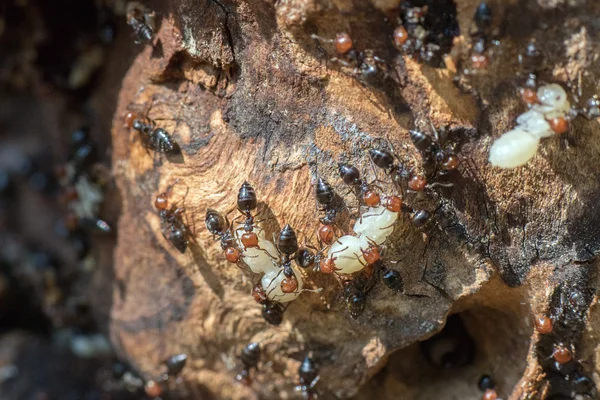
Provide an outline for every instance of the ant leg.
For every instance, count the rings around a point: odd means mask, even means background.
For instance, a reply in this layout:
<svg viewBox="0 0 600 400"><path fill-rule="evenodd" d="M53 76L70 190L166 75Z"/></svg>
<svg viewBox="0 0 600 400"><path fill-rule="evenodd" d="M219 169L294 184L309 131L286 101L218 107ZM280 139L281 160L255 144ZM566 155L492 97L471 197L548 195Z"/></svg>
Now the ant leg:
<svg viewBox="0 0 600 400"><path fill-rule="evenodd" d="M332 39L324 38L319 36L315 34L311 34L310 37L313 39L328 43L334 43L334 40Z"/></svg>

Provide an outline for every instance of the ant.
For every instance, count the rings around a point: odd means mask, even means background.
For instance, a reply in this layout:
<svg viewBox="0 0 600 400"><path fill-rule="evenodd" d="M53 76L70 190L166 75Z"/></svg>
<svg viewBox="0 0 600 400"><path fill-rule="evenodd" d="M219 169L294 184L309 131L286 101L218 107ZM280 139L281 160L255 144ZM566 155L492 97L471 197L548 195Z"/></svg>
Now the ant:
<svg viewBox="0 0 600 400"><path fill-rule="evenodd" d="M364 272L370 277L376 273L381 276L381 279L388 288L397 292L403 292L403 282L399 272L386 266L381 259L379 247L376 243L372 242L369 247L365 249L361 249L362 254L363 254L366 264Z"/></svg>
<svg viewBox="0 0 600 400"><path fill-rule="evenodd" d="M231 226L223 215L217 211L209 208L206 213L205 221L206 226L210 233L217 237L221 243L221 247L225 252L225 257L228 262L236 264L240 261L241 255L240 251L235 246L235 241L231 231Z"/></svg>
<svg viewBox="0 0 600 400"><path fill-rule="evenodd" d="M312 33L311 38L328 43L333 43L338 57L331 58L331 62L336 62L345 67L353 69L353 74L359 77L366 82L373 82L384 75L385 68L381 67L386 65L384 60L374 55L372 50L359 51L354 46L353 40L348 33L344 32L337 34L335 39L328 39L320 37Z"/></svg>
<svg viewBox="0 0 600 400"><path fill-rule="evenodd" d="M374 281L363 271L352 279L349 279L343 282L343 297L350 315L354 319L358 318L364 311L366 307L366 294L372 289Z"/></svg>
<svg viewBox="0 0 600 400"><path fill-rule="evenodd" d="M296 277L291 263L299 249L296 233L290 225L287 223L278 236L277 244L279 252L283 254L283 258L281 266L283 272L285 276L281 283L281 290L285 293L292 293L296 291L298 287L298 281Z"/></svg>
<svg viewBox="0 0 600 400"><path fill-rule="evenodd" d="M175 184L179 182L178 178L172 185L168 186L167 190L156 197L154 205L158 212L161 224L161 229L163 236L175 246L181 253L185 253L186 250L189 243L189 238L195 240L193 235L184 221L182 216L185 210L174 204L169 208L169 203L168 198Z"/></svg>
<svg viewBox="0 0 600 400"><path fill-rule="evenodd" d="M242 369L236 377L237 380L241 382L245 385L250 386L252 382L250 375L250 371L252 368L259 369L257 367L261 357L261 348L260 343L256 342L252 342L244 347L240 355L240 359L243 365Z"/></svg>
<svg viewBox="0 0 600 400"><path fill-rule="evenodd" d="M315 194L317 201L322 207L320 211L324 211L325 215L319 219L322 225L318 231L319 240L323 243L329 245L333 242L335 235L334 225L336 221L339 210L335 205L335 192L332 186L327 181L320 177L319 176L315 189Z"/></svg>
<svg viewBox="0 0 600 400"><path fill-rule="evenodd" d="M259 248L259 240L258 236L254 231L254 219L255 217L252 213L257 207L258 202L255 190L246 180L240 188L237 198L237 205L238 211L240 211L246 219L243 225L244 232L241 236L241 241L245 249L248 248Z"/></svg>
<svg viewBox="0 0 600 400"><path fill-rule="evenodd" d="M456 154L457 143L446 143L446 138L441 139L436 129L432 126L434 134L434 138L417 130L409 130L410 138L416 148L422 155L424 166L427 170L433 170L443 175L455 170L458 168L460 161ZM442 131L446 134L446 128ZM441 166L441 172L439 170Z"/></svg>
<svg viewBox="0 0 600 400"><path fill-rule="evenodd" d="M359 169L353 166L347 164L339 163L338 168L340 176L345 184L350 186L354 192L360 204L369 207L376 207L380 205L381 199L379 194L372 189L375 185L367 183L365 180L361 179Z"/></svg>
<svg viewBox="0 0 600 400"><path fill-rule="evenodd" d="M295 387L297 391L301 391L304 399L309 400L313 400L317 398L317 394L314 390L315 385L317 384L320 378L317 367L309 355L306 355L304 359L300 365L298 371L299 381L299 385Z"/></svg>
<svg viewBox="0 0 600 400"><path fill-rule="evenodd" d="M132 112L128 112L125 116L125 127L138 131L141 140L144 147L159 153L170 154L175 154L181 152L178 144L167 131L161 128L156 128L156 125L154 121L148 118L143 118Z"/></svg>
<svg viewBox="0 0 600 400"><path fill-rule="evenodd" d="M259 282L252 288L252 295L255 301L263 306L262 311L262 316L269 324L277 326L281 324L286 307L285 307L280 303L269 299L260 282Z"/></svg>
<svg viewBox="0 0 600 400"><path fill-rule="evenodd" d="M138 2L128 2L126 9L126 14L127 24L131 26L136 36L136 43L151 43L153 39L155 27L155 13Z"/></svg>
<svg viewBox="0 0 600 400"><path fill-rule="evenodd" d="M495 383L491 377L487 375L483 375L478 382L478 386L481 391L484 392L482 400L501 400L498 397L497 392L495 388Z"/></svg>
<svg viewBox="0 0 600 400"><path fill-rule="evenodd" d="M167 369L167 372L163 378L166 379L172 378L178 376L186 365L188 356L184 353L180 353L172 356L163 362Z"/></svg>
<svg viewBox="0 0 600 400"><path fill-rule="evenodd" d="M385 171L386 174L391 177L394 183L404 192L403 183L404 181L408 189L414 192L418 192L422 191L426 188L430 188L436 185L446 185L438 183L428 184L426 179L423 175L417 174L409 170L400 162L396 163L393 158L396 158L392 152L386 149L369 149L369 156L375 166Z"/></svg>

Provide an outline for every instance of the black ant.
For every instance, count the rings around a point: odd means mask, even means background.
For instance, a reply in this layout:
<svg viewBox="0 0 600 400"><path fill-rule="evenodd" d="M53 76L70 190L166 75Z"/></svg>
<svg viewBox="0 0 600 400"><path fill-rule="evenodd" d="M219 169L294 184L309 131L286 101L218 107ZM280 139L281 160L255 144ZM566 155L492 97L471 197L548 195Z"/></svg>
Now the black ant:
<svg viewBox="0 0 600 400"><path fill-rule="evenodd" d="M167 370L165 379L172 378L178 376L186 365L188 357L186 353L181 353L172 356L168 358L168 359L164 361L164 365L166 366Z"/></svg>
<svg viewBox="0 0 600 400"><path fill-rule="evenodd" d="M281 324L286 307L282 304L278 302L269 299L260 282L259 282L252 288L252 293L254 300L258 303L262 305L262 316L269 324L277 326Z"/></svg>
<svg viewBox="0 0 600 400"><path fill-rule="evenodd" d="M358 318L364 311L366 307L366 296L372 287L373 285L373 280L364 273L362 272L352 279L346 280L343 284L343 297L350 315L354 319Z"/></svg>
<svg viewBox="0 0 600 400"><path fill-rule="evenodd" d="M333 43L338 57L334 57L330 61L338 63L345 67L353 69L353 74L359 77L366 82L373 82L384 75L385 68L381 68L386 65L384 60L374 55L372 50L359 51L355 47L352 39L348 33L343 32L337 34L335 39L326 39L314 34L310 37L323 42Z"/></svg>
<svg viewBox="0 0 600 400"><path fill-rule="evenodd" d="M126 14L127 24L131 26L136 36L136 43L151 43L153 39L155 26L155 13L138 2L128 2L126 10Z"/></svg>
<svg viewBox="0 0 600 400"><path fill-rule="evenodd" d="M304 399L309 400L313 400L317 398L317 394L314 390L315 385L317 384L320 378L317 367L308 354L306 356L300 365L298 370L299 384L296 388L297 391L301 391Z"/></svg>
<svg viewBox="0 0 600 400"><path fill-rule="evenodd" d="M345 184L351 186L352 189L360 205L365 205L369 207L378 207L381 199L379 194L372 189L375 185L367 183L364 179L361 179L359 170L354 166L346 164L340 163L338 169L340 176Z"/></svg>
<svg viewBox="0 0 600 400"><path fill-rule="evenodd" d="M258 202L256 193L253 187L246 181L245 181L240 188L237 198L237 207L241 214L242 213L245 218L243 226L244 232L241 236L241 241L244 248L259 248L259 242L258 235L253 231L255 227L254 215L252 213L257 207Z"/></svg>
<svg viewBox="0 0 600 400"><path fill-rule="evenodd" d="M185 210L174 204L169 207L168 198L172 189L179 180L178 178L173 184L168 187L166 191L160 194L156 197L154 205L158 212L161 223L161 229L163 236L175 246L181 253L185 253L190 239L194 240L194 236L184 221L182 216Z"/></svg>
<svg viewBox="0 0 600 400"><path fill-rule="evenodd" d="M322 207L320 211L324 211L325 215L319 219L322 225L318 231L318 236L320 241L328 245L332 243L335 236L335 232L334 225L336 221L339 210L336 206L335 192L332 186L327 181L320 177L319 176L315 189L315 193L317 201Z"/></svg>
<svg viewBox="0 0 600 400"><path fill-rule="evenodd" d="M421 154L423 159L425 169L437 172L441 168L440 174L446 174L457 169L459 165L459 160L456 154L457 142L449 143L444 143L446 138L440 138L437 130L433 129L434 133L434 138L417 130L409 130L410 138L414 145ZM446 133L444 128L444 134Z"/></svg>
<svg viewBox="0 0 600 400"><path fill-rule="evenodd" d="M277 242L279 252L283 254L282 265L281 263L282 270L285 276L281 283L281 290L285 293L292 293L296 291L298 287L298 282L291 264L299 249L296 233L289 224L286 224L279 234Z"/></svg>
<svg viewBox="0 0 600 400"><path fill-rule="evenodd" d="M384 170L387 175L391 177L392 181L398 186L400 190L404 191L404 185L406 185L409 190L416 192L422 191L426 188L430 188L436 185L443 185L439 183L428 184L427 179L423 176L407 169L402 163L394 161L395 157L393 153L386 149L369 149L369 156L374 165L379 168Z"/></svg>
<svg viewBox="0 0 600 400"><path fill-rule="evenodd" d="M236 377L237 380L248 386L252 384L252 380L250 376L250 371L253 367L258 370L257 366L260 361L261 355L261 348L260 343L252 342L244 347L240 355L240 359L243 365L242 369Z"/></svg>
<svg viewBox="0 0 600 400"><path fill-rule="evenodd" d="M221 243L221 247L225 252L225 256L228 262L236 264L241 260L241 253L235 246L235 241L231 231L231 227L226 218L222 214L215 210L209 208L206 213L205 221L208 231L219 239Z"/></svg>
<svg viewBox="0 0 600 400"><path fill-rule="evenodd" d="M132 128L138 132L143 145L146 148L160 153L169 154L176 154L180 152L180 148L178 144L167 131L161 128L156 128L154 121L147 118L143 118L132 112L128 112L125 117L125 126L130 129Z"/></svg>

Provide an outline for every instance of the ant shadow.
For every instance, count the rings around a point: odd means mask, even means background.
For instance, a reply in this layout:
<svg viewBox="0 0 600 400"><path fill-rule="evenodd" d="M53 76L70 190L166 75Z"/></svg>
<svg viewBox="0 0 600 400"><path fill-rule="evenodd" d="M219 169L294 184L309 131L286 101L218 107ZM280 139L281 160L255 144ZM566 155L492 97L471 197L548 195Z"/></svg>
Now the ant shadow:
<svg viewBox="0 0 600 400"><path fill-rule="evenodd" d="M223 300L224 293L224 289L221 283L219 278L212 269L206 259L204 253L202 249L199 245L194 242L190 242L188 248L191 253L193 259L198 271L202 276L207 285L220 300Z"/></svg>
<svg viewBox="0 0 600 400"><path fill-rule="evenodd" d="M166 159L170 162L176 164L183 164L185 161L182 151L178 143L174 142L173 150L165 154Z"/></svg>

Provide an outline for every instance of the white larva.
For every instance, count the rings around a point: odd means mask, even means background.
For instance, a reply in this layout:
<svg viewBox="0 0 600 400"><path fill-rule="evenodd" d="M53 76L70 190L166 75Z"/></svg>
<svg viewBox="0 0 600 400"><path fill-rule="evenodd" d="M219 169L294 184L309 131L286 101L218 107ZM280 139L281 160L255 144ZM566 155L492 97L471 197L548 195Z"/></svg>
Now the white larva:
<svg viewBox="0 0 600 400"><path fill-rule="evenodd" d="M370 240L378 245L382 244L386 241L387 237L391 235L394 229L394 225L398 217L398 213L390 211L382 206L374 208L369 208L355 223L353 230L360 236Z"/></svg>
<svg viewBox="0 0 600 400"><path fill-rule="evenodd" d="M270 241L265 239L265 232L261 229L256 229L255 232L258 238L258 248L246 248L242 253L242 260L246 263L253 273L260 274L279 268L274 263L278 262L278 252L276 246ZM237 235L239 238L244 232L243 228L238 228ZM243 249L242 240L238 240L238 246Z"/></svg>
<svg viewBox="0 0 600 400"><path fill-rule="evenodd" d="M505 133L493 143L490 149L489 161L493 165L502 168L514 168L525 164L536 154L540 139L517 127Z"/></svg>
<svg viewBox="0 0 600 400"><path fill-rule="evenodd" d="M548 84L540 87L537 92L537 96L541 104L533 107L544 114L551 112L560 112L564 113L568 112L570 108L570 104L567 99L567 95L564 89L559 84Z"/></svg>
<svg viewBox="0 0 600 400"><path fill-rule="evenodd" d="M281 289L281 284L285 277L283 269L277 268L265 273L261 279L261 283L265 292L270 300L283 303L295 300L301 293L303 286L303 281L300 273L293 268L298 283L298 287L296 291L291 293L284 293Z"/></svg>
<svg viewBox="0 0 600 400"><path fill-rule="evenodd" d="M366 262L362 253L361 249L364 245L363 241L361 241L359 237L349 235L345 235L336 240L331 247L328 253L328 258L333 258L338 274L351 274L364 268Z"/></svg>
<svg viewBox="0 0 600 400"><path fill-rule="evenodd" d="M534 110L530 110L520 115L517 119L518 127L523 130L538 138L552 137L555 133L545 118L543 114L538 111Z"/></svg>

